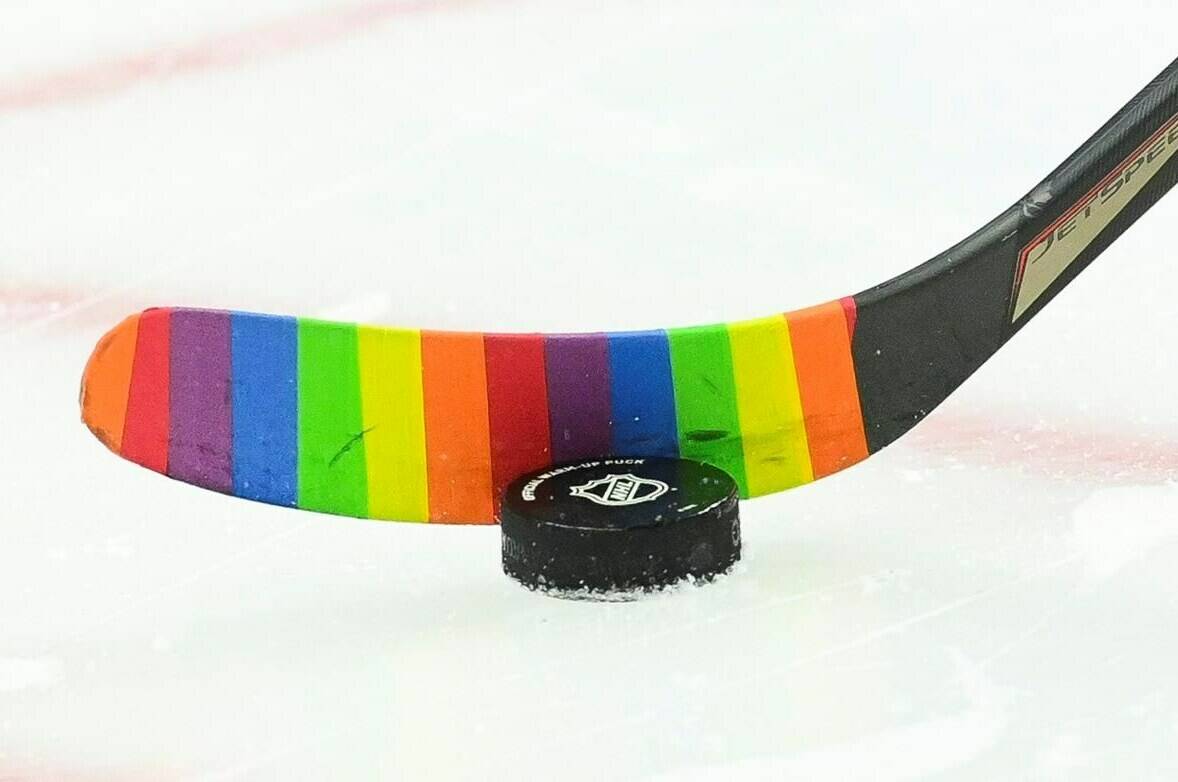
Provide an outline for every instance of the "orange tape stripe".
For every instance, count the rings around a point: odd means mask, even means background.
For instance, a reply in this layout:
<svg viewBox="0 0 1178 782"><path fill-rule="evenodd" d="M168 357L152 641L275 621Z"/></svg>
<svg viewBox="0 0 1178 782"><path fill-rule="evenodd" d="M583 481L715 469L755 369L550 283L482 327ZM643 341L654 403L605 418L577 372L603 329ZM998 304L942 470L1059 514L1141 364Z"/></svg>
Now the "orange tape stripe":
<svg viewBox="0 0 1178 782"><path fill-rule="evenodd" d="M484 340L481 334L450 333L422 331L422 360L429 508L430 521L452 523L493 523L494 516Z"/></svg>
<svg viewBox="0 0 1178 782"><path fill-rule="evenodd" d="M81 392L81 404L84 421L99 440L117 454L121 449L133 364L138 334L139 314L129 317L104 336L96 347L85 368Z"/></svg>
<svg viewBox="0 0 1178 782"><path fill-rule="evenodd" d="M836 301L787 314L814 476L815 480L845 468L868 457L868 453L849 338L849 322L842 303Z"/></svg>

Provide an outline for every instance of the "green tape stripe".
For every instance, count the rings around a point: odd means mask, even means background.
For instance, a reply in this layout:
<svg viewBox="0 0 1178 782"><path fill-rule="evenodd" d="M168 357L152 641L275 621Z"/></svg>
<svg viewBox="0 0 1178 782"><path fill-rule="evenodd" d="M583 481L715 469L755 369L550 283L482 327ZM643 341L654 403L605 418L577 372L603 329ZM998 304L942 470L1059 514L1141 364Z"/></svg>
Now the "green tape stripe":
<svg viewBox="0 0 1178 782"><path fill-rule="evenodd" d="M742 496L749 496L738 411L731 348L727 328L724 324L668 330L675 397L680 453L683 457L705 462L725 470L738 482Z"/></svg>
<svg viewBox="0 0 1178 782"><path fill-rule="evenodd" d="M357 327L353 325L300 319L298 329L299 430L298 461L299 465L298 506L308 509L366 518L368 510L366 466L361 402Z"/></svg>

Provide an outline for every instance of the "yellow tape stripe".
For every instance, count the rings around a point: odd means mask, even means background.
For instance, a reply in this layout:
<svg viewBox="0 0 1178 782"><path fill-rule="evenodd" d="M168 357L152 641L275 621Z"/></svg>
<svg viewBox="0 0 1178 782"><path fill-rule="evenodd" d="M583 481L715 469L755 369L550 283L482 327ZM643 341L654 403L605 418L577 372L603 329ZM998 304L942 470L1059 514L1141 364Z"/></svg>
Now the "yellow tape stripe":
<svg viewBox="0 0 1178 782"><path fill-rule="evenodd" d="M812 481L813 475L797 378L787 321L782 315L756 320L730 324L729 329L741 429L744 434L743 445L749 494L755 496L782 490Z"/></svg>
<svg viewBox="0 0 1178 782"><path fill-rule="evenodd" d="M368 517L423 522L429 519L424 413L422 381L421 337L419 331L359 327L359 347L364 443L367 459Z"/></svg>

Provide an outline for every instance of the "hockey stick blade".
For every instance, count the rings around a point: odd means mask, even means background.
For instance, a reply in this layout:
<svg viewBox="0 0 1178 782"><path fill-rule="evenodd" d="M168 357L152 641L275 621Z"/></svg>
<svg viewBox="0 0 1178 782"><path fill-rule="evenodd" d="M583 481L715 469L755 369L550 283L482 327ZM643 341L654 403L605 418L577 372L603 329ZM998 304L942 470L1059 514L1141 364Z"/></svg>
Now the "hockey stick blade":
<svg viewBox="0 0 1178 782"><path fill-rule="evenodd" d="M453 523L490 522L502 487L524 472L575 459L683 456L716 465L734 476L746 498L780 491L844 469L891 443L925 417L1178 181L1178 61L1174 62L1030 193L963 242L895 279L851 297L793 313L731 324L643 332L542 335L471 334L391 329L223 311L154 308L130 317L101 338L84 372L81 399L83 420L98 438L123 457L179 480L253 500L357 517Z"/></svg>

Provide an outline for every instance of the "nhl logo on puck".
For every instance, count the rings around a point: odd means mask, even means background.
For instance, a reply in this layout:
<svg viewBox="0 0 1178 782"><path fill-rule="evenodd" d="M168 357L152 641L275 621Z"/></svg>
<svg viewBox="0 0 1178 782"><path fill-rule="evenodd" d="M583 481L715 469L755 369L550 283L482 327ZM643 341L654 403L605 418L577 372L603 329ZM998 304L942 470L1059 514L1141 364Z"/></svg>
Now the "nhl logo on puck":
<svg viewBox="0 0 1178 782"><path fill-rule="evenodd" d="M728 571L739 560L741 547L736 482L717 467L683 459L617 457L559 465L519 477L505 491L500 508L503 571L527 587L565 597L616 598L657 589L686 580L702 583Z"/></svg>
<svg viewBox="0 0 1178 782"><path fill-rule="evenodd" d="M571 487L571 496L581 497L601 505L614 507L632 505L653 500L665 494L669 488L667 484L658 480L636 476L631 473L621 475L611 474L603 478L594 480L582 485Z"/></svg>

